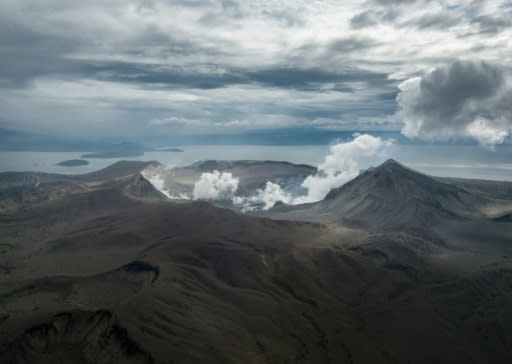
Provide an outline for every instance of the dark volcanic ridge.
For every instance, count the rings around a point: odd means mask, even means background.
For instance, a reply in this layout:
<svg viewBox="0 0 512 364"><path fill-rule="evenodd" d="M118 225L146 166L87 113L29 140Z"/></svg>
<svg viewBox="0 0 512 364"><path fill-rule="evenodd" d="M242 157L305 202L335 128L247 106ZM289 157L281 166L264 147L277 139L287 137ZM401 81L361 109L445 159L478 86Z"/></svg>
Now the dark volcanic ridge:
<svg viewBox="0 0 512 364"><path fill-rule="evenodd" d="M149 364L155 362L150 354L142 350L136 342L130 337L125 328L119 326L112 312L103 310L89 312L85 311L75 311L58 313L48 322L30 328L12 342L2 356L6 363L48 363L63 360L68 363L126 363Z"/></svg>
<svg viewBox="0 0 512 364"><path fill-rule="evenodd" d="M51 174L36 172L6 172L0 173L0 213L11 210L22 209L33 204L57 200L70 195L83 193L97 189L102 189L108 185L112 186L116 184L124 186L126 194L138 199L145 198L156 200L163 200L167 198L146 180L140 173L146 168L160 166L158 162L119 161L108 167L91 173L72 175Z"/></svg>

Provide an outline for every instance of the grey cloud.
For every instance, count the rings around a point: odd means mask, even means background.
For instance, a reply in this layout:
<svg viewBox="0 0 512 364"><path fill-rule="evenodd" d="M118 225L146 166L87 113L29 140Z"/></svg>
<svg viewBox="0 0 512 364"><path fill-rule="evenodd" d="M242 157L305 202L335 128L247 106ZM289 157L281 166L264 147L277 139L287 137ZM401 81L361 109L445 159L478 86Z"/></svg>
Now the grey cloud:
<svg viewBox="0 0 512 364"><path fill-rule="evenodd" d="M251 9L243 6L243 2L227 0L225 1L216 1L209 3L210 6L206 7L207 9L199 21L203 24L213 26L225 24L228 21L240 21L251 16L255 16L268 20L272 20L281 25L287 27L301 26L305 24L304 18L301 16L301 12L293 12L288 10L280 9L275 6L263 9L256 13L250 11Z"/></svg>
<svg viewBox="0 0 512 364"><path fill-rule="evenodd" d="M303 18L300 14L288 12L283 10L273 10L271 11L267 10L262 13L263 16L272 18L276 21L283 25L290 27L296 26L300 26L305 24L305 20Z"/></svg>
<svg viewBox="0 0 512 364"><path fill-rule="evenodd" d="M479 33L488 34L493 34L498 33L508 28L512 27L512 13L509 9L508 11L504 11L508 14L504 15L492 16L494 15L483 15L477 16L471 19L471 23L478 26Z"/></svg>
<svg viewBox="0 0 512 364"><path fill-rule="evenodd" d="M320 85L326 83L340 83L363 82L369 84L379 84L388 83L386 74L378 73L356 69L339 70L338 72L334 72L312 68L308 69L287 67L276 67L247 73L250 79L256 82L269 85L281 87L309 88L313 85Z"/></svg>
<svg viewBox="0 0 512 364"><path fill-rule="evenodd" d="M385 8L397 10L398 7L402 7L401 8L413 5L420 4L420 5L430 3L436 0L368 0L363 3L363 6L367 9Z"/></svg>
<svg viewBox="0 0 512 364"><path fill-rule="evenodd" d="M422 2L429 2L432 0L371 0L370 3L377 4L377 5L386 6L403 5L412 4Z"/></svg>
<svg viewBox="0 0 512 364"><path fill-rule="evenodd" d="M328 50L334 52L339 52L344 54L351 53L359 51L363 51L367 49L372 48L378 45L379 43L373 39L365 38L345 38L332 41L329 45Z"/></svg>
<svg viewBox="0 0 512 364"><path fill-rule="evenodd" d="M352 28L359 29L372 26L377 24L379 21L374 11L367 10L367 11L358 14L354 16L350 19L350 23Z"/></svg>
<svg viewBox="0 0 512 364"><path fill-rule="evenodd" d="M183 57L192 57L213 59L230 56L222 50L228 49L231 44L219 43L217 47L205 44L193 38L177 37L150 25L145 26L136 36L125 40L120 44L115 40L103 39L105 45L98 47L94 39L86 40L74 29L56 35L53 29L34 29L14 22L0 15L0 87L25 87L28 82L38 77L55 77L66 78L87 77L103 79L115 79L122 81L157 83L160 76L162 83L185 84L186 73L178 69L172 72L161 66L139 63L102 61L103 53L114 49L120 57L136 58L157 57L161 59ZM210 88L234 81L234 76L203 76L194 71L190 83L198 87ZM70 58L73 53L84 53L93 56L92 61L86 57ZM228 80L223 83L222 78Z"/></svg>
<svg viewBox="0 0 512 364"><path fill-rule="evenodd" d="M414 14L414 9L427 9L428 3L436 3L431 0L371 0L366 2L365 10L353 16L350 20L350 24L353 29L360 29L381 24L389 24L398 28L403 27L413 27L420 30L428 30L432 29L445 30L460 25L468 25L473 28L471 32L459 36L464 37L470 35L492 35L512 28L512 7L504 3L493 13L486 13L484 6L485 2L481 0L475 0L463 5L445 5L442 10L411 18L410 14Z"/></svg>
<svg viewBox="0 0 512 364"><path fill-rule="evenodd" d="M326 67L325 63L309 64L300 56L291 61L285 55L260 66L246 54L240 44L216 37L214 31L206 37L166 29L155 24L138 24L136 32L129 32L125 29L105 32L100 19L97 27L91 22L92 33L85 35L81 27L68 27L66 31L56 32L53 24L42 22L32 28L29 21L7 23L3 14L0 18L1 66L0 77L4 80L0 103L3 113L1 121L8 121L10 126L18 127L59 129L62 133L76 132L85 135L110 132L144 134L150 133L159 125L149 125L148 120L176 118L182 120L180 132L199 132L208 125L245 125L247 129L261 125L306 125L319 118L329 118L333 124L355 123L363 117L389 113L394 102L388 98L381 99L379 95L390 90L392 84L386 73L359 69L349 60ZM311 46L324 58L335 59L372 48L376 41L359 38L345 38ZM165 103L161 100L151 101L152 90L176 91L195 96L188 100ZM300 17L290 19L287 13L276 11L264 15L287 27L300 26ZM53 93L51 98L41 97L45 89L33 90L43 84L45 80L50 80L57 90L62 82L71 95ZM241 101L237 93L237 86L252 90L251 99ZM102 83L91 85L88 81L113 81L112 90L102 94ZM204 8L198 3L181 4L189 9ZM116 90L127 93L127 98L109 95ZM268 100L265 93L277 92L279 98ZM151 10L154 4L139 2L138 6ZM89 91L99 87L97 96L90 96ZM84 19L93 18L84 10ZM13 87L24 89L10 93ZM334 97L343 92L343 99ZM229 123L237 119L244 123ZM91 120L98 121L91 128ZM68 115L74 115L71 123ZM7 27L14 30L9 33Z"/></svg>
<svg viewBox="0 0 512 364"><path fill-rule="evenodd" d="M196 68L176 68L153 65L128 63L124 62L96 62L89 64L83 64L81 67L85 74L91 77L112 81L152 85L173 88L182 88L213 89L236 85L258 84L262 86L306 90L317 90L323 88L323 84L336 84L338 90L353 91L349 84L356 82L361 82L370 85L386 86L391 84L386 74L374 72L353 68L348 68L335 72L317 68L305 68L288 66L284 65L257 69L225 68L221 66L209 65L202 65Z"/></svg>
<svg viewBox="0 0 512 364"><path fill-rule="evenodd" d="M403 13L394 8L387 8L379 10L368 10L358 14L351 18L350 23L352 28L356 29L360 29L380 24L391 24L399 28L404 27L413 27L420 30L437 29L444 30L460 24L464 22L464 18L459 15L448 12L441 12L431 13L405 20L401 20L401 16Z"/></svg>
<svg viewBox="0 0 512 364"><path fill-rule="evenodd" d="M211 65L203 65L200 67L194 67L190 64L189 69L185 68L175 68L159 65L153 65L123 62L98 62L90 64L86 64L82 67L87 70L85 73L92 77L110 81L133 83L150 86L152 85L173 88L183 88L214 89L236 84L248 83L250 81L243 73L226 70L219 66ZM208 73L208 66L210 69Z"/></svg>
<svg viewBox="0 0 512 364"><path fill-rule="evenodd" d="M455 15L448 13L434 13L432 14L428 14L412 20L402 23L402 25L411 26L417 27L419 29L439 29L444 30L460 24L461 22L461 18Z"/></svg>
<svg viewBox="0 0 512 364"><path fill-rule="evenodd" d="M508 135L512 126L512 113L509 105L512 95L512 86L507 83L505 70L501 67L484 62L458 61L443 67L439 67L421 77L410 79L400 85L400 92L397 98L399 109L399 116L405 124L402 132L407 136L414 138L432 139L458 137L469 137L477 140L484 145L489 146L503 142Z"/></svg>
<svg viewBox="0 0 512 364"><path fill-rule="evenodd" d="M401 13L399 9L393 8L387 8L383 9L375 10L376 9L367 10L357 14L350 19L350 24L352 28L356 29L360 29L368 27L382 23L390 23L395 21L399 17Z"/></svg>
<svg viewBox="0 0 512 364"><path fill-rule="evenodd" d="M492 35L508 29L512 26L512 8L509 3L503 2L494 13L486 13L484 6L485 2L481 0L473 0L462 8L464 17L468 19L470 25L474 28L476 27L469 35L481 34L486 35Z"/></svg>
<svg viewBox="0 0 512 364"><path fill-rule="evenodd" d="M0 86L9 87L24 87L26 83L36 76L54 74L64 74L73 70L75 65L67 62L62 58L65 54L79 48L82 43L80 40L75 40L64 37L60 37L50 36L24 28L4 17L0 16Z"/></svg>

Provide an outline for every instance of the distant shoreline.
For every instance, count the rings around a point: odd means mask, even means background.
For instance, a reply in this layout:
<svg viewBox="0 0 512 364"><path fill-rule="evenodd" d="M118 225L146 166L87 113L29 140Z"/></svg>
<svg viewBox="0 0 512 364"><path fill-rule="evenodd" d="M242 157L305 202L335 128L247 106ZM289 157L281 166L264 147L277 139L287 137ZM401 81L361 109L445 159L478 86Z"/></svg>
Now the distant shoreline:
<svg viewBox="0 0 512 364"><path fill-rule="evenodd" d="M56 164L56 165L66 167L73 167L89 165L89 163L87 160L79 159L73 159L69 160L62 161Z"/></svg>
<svg viewBox="0 0 512 364"><path fill-rule="evenodd" d="M90 153L81 155L80 158L90 159L101 158L107 159L112 158L121 158L138 157L144 155L144 153L143 152L139 153L132 153L112 152L108 152L104 153Z"/></svg>
<svg viewBox="0 0 512 364"><path fill-rule="evenodd" d="M180 148L164 148L162 149L157 149L154 151L161 152L184 152L184 150Z"/></svg>

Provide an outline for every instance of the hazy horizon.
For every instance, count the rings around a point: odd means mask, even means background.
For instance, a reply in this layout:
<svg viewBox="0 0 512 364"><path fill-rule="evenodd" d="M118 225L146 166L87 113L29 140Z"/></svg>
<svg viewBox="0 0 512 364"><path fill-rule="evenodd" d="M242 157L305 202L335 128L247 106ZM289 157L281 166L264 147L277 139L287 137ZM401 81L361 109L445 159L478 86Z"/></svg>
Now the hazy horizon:
<svg viewBox="0 0 512 364"><path fill-rule="evenodd" d="M15 171L36 171L49 173L80 174L91 172L108 166L120 160L157 161L169 167L186 165L205 160L273 160L318 166L329 152L330 145L303 145L299 146L257 145L189 145L182 148L183 152L167 152L147 151L142 155L134 157L101 158L87 159L88 165L72 167L58 166L59 162L80 158L83 154L92 151L86 150L79 152L48 152L20 151L0 152L0 172ZM500 152L492 152L473 145L458 146L448 145L396 145L381 159L392 158L421 172L436 176L512 181L512 148L506 148L502 145ZM375 160L361 165L362 169L377 165Z"/></svg>

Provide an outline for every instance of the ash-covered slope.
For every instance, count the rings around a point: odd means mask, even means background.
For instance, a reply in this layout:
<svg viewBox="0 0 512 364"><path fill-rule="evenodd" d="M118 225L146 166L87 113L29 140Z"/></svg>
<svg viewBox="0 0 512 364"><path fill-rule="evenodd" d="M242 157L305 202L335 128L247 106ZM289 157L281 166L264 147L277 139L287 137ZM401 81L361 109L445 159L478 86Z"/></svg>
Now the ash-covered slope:
<svg viewBox="0 0 512 364"><path fill-rule="evenodd" d="M319 211L342 215L344 220L365 225L370 224L376 227L389 227L398 228L409 227L417 225L427 227L437 223L440 219L459 218L468 213L474 213L467 208L474 203L469 193L455 186L437 181L430 177L407 168L393 160L389 160L376 168L365 172L352 181L337 189L332 190L318 206Z"/></svg>
<svg viewBox="0 0 512 364"><path fill-rule="evenodd" d="M317 203L298 206L288 206L276 207L270 212L271 216L281 218L295 218L303 220L338 222L362 227L372 230L399 230L410 231L420 229L428 229L433 226L449 221L463 221L469 219L475 219L486 218L486 212L496 201L487 195L468 190L455 183L446 182L410 169L393 160L389 160L377 167L369 169L350 182L330 192L325 199ZM501 199L499 203L500 207L512 206L512 200Z"/></svg>
<svg viewBox="0 0 512 364"><path fill-rule="evenodd" d="M499 222L498 234L505 244L492 246L493 234L477 225L481 238L477 246L451 248L402 231L378 233L327 225L262 219L219 208L207 202L178 203L171 200L151 201L153 191L139 172L107 178L97 177L75 183L85 189L79 193L61 188L62 196L25 204L27 208L7 211L0 218L0 358L7 363L213 363L511 363L512 311L512 275L509 243L512 236L512 224ZM412 175L406 174L396 182L383 170L374 182L371 170L361 176L367 190L348 185L332 193L326 202L300 208L325 208L326 214L338 211L336 203L373 189L372 198L395 202L404 193L415 193L417 206L434 205L428 190L445 197L436 202L443 204L465 194L451 185L439 187L429 177ZM459 204L443 207L449 214ZM412 187L400 182L407 178ZM389 196L375 196L386 191Z"/></svg>
<svg viewBox="0 0 512 364"><path fill-rule="evenodd" d="M128 196L139 199L156 200L166 200L167 198L163 193L158 190L147 180L139 173L132 178L128 183L124 189L124 191Z"/></svg>

